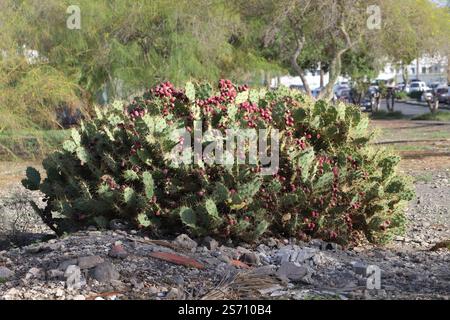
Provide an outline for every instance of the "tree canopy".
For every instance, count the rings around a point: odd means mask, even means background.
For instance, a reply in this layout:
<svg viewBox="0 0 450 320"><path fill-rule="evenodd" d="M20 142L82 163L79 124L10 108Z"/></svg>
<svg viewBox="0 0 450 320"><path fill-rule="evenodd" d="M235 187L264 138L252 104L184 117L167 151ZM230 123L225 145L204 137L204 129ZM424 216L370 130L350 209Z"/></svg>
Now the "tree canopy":
<svg viewBox="0 0 450 320"><path fill-rule="evenodd" d="M56 126L54 110L62 105L89 106L96 102L101 92L107 92L109 98L124 97L160 81L168 80L178 84L192 78L214 81L223 77L259 85L267 72L280 75L289 72L302 78L307 92L312 92L305 78L306 71L318 68L330 72L330 82L321 93L323 98L330 98L332 87L339 75L344 74L359 77L376 72L382 62L389 61L399 65L407 64L423 53L449 53L450 24L448 9L427 0L376 0L372 3L381 9L381 24L379 28L368 28L368 21L371 17L366 0L179 0L125 1L117 0L77 0L81 20L79 29L68 28L67 21L70 15L67 8L74 3L68 0L5 0L0 3L0 113L2 117L0 130L18 125Z"/></svg>

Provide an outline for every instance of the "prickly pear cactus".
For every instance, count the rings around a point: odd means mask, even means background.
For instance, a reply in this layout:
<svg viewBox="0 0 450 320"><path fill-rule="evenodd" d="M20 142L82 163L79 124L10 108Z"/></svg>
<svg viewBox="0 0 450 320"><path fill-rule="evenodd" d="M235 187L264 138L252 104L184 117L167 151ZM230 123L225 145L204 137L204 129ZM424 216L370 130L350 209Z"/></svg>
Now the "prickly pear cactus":
<svg viewBox="0 0 450 320"><path fill-rule="evenodd" d="M105 229L111 219L121 219L159 235L188 232L195 236L209 235L252 241L269 234L306 240L313 237L344 243L355 241L364 237L373 242L386 242L394 235L402 232L404 225L404 206L413 195L408 180L395 171L400 158L382 149L375 149L368 145L372 138L367 129L368 119L355 107L348 105L331 106L322 101L312 101L298 93L283 89L275 91L251 90L246 86L236 86L227 80L221 80L216 91L211 85L189 83L180 90L167 82L147 91L127 105L117 102L106 108L96 110L96 117L72 132L70 139L65 142L60 150L50 155L42 162L47 175L43 182L37 169L29 168L23 183L28 189L41 191L47 204L45 209L34 207L49 226L59 234L86 227L93 224ZM252 164L244 163L174 162L173 149L187 142L174 134L177 129L185 128L191 141L195 139L195 123L201 123L201 130L216 129L225 134L227 129L264 129L268 132L279 131L279 165L273 175L260 175L266 165L258 161ZM205 135L198 142L207 146L211 138ZM247 152L251 147L249 143L240 146Z"/></svg>

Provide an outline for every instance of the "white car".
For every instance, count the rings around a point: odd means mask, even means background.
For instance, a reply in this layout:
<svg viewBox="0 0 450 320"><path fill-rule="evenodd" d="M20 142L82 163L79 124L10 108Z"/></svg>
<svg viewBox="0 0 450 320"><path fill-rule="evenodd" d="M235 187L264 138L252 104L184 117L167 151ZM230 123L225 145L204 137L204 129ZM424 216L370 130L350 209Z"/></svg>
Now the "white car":
<svg viewBox="0 0 450 320"><path fill-rule="evenodd" d="M423 92L431 89L424 83L426 82L418 81L416 82L412 82L410 85L410 93L415 92Z"/></svg>
<svg viewBox="0 0 450 320"><path fill-rule="evenodd" d="M339 97L340 95L341 97L342 91L349 90L350 90L350 87L346 84L341 84L343 85L339 85L335 86L334 90L334 94Z"/></svg>

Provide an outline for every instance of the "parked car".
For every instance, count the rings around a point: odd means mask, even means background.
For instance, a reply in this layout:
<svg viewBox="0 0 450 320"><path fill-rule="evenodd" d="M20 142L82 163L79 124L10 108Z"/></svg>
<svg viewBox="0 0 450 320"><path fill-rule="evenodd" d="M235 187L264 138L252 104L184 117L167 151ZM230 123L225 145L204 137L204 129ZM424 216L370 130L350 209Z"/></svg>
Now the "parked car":
<svg viewBox="0 0 450 320"><path fill-rule="evenodd" d="M323 87L320 87L313 89L312 92L313 97L317 98L320 93L323 89Z"/></svg>
<svg viewBox="0 0 450 320"><path fill-rule="evenodd" d="M441 86L436 89L436 96L440 103L445 103L450 104L450 86Z"/></svg>
<svg viewBox="0 0 450 320"><path fill-rule="evenodd" d="M334 93L339 99L339 96L341 96L343 90L350 90L350 88L348 84L339 84L334 87Z"/></svg>
<svg viewBox="0 0 450 320"><path fill-rule="evenodd" d="M347 89L343 89L339 91L339 94L336 94L337 99L341 101L349 103L351 100L351 95L350 90L348 87Z"/></svg>
<svg viewBox="0 0 450 320"><path fill-rule="evenodd" d="M430 89L425 83L426 82L418 81L416 82L412 82L410 85L410 92L423 92Z"/></svg>
<svg viewBox="0 0 450 320"><path fill-rule="evenodd" d="M437 88L442 84L439 82L434 82L432 83L431 83L428 85L430 89L431 88L433 91L433 93L436 93Z"/></svg>
<svg viewBox="0 0 450 320"><path fill-rule="evenodd" d="M379 98L379 90L378 86L370 86L360 103L360 110L363 111L368 112L372 112L373 110L373 106L374 108L377 103L377 98Z"/></svg>

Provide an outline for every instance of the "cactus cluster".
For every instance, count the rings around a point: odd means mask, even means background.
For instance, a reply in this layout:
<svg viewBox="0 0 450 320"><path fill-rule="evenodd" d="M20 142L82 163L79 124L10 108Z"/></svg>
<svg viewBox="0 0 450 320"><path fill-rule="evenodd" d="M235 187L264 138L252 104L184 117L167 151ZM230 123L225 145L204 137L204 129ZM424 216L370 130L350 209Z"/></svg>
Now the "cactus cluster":
<svg viewBox="0 0 450 320"><path fill-rule="evenodd" d="M227 80L221 80L216 90L209 84L189 82L182 90L167 82L159 85L127 104L118 101L107 108L97 110L94 119L81 125L63 145L61 150L50 155L42 162L47 176L42 182L38 170L29 167L23 183L28 189L42 191L47 206L43 209L33 206L46 223L59 234L86 227L94 224L104 229L112 219L122 219L140 228L145 228L155 236L173 235L182 232L187 232L194 236L206 235L252 241L269 234L286 237L297 237L301 239L320 238L345 244L365 238L373 242L386 242L394 235L402 232L404 225L404 206L413 196L408 180L395 171L400 158L387 151L368 145L372 138L368 130L368 119L354 106L342 104L334 106L322 101L313 101L299 93L282 88L274 91L237 86ZM195 121L200 121L204 129L215 128L223 132L227 129L249 128L279 130L279 169L274 175L261 175L262 164L236 163L232 165L199 163L185 164L174 164L171 157L172 149L180 142L173 138L175 128L186 128L191 133ZM208 144L205 136L202 143Z"/></svg>

